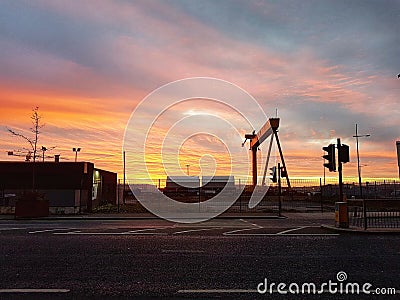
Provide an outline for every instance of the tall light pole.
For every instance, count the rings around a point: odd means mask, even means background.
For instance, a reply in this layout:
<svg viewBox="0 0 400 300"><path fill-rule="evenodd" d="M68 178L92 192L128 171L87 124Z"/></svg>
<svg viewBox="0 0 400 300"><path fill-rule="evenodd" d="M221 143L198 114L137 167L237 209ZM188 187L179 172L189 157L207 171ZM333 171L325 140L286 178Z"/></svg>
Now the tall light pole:
<svg viewBox="0 0 400 300"><path fill-rule="evenodd" d="M400 141L396 141L397 156L398 160L399 176L399 180L400 178Z"/></svg>
<svg viewBox="0 0 400 300"><path fill-rule="evenodd" d="M74 153L75 151L75 162L77 162L78 151L79 153L81 149L82 148L74 148L72 149Z"/></svg>
<svg viewBox="0 0 400 300"><path fill-rule="evenodd" d="M359 150L359 138L364 137L369 137L370 135L371 134L359 135L358 134L358 124L355 124L355 135L352 137L356 138L356 143L357 157L358 175L359 180L360 198L364 197L362 195L362 188L361 171L360 161Z"/></svg>
<svg viewBox="0 0 400 300"><path fill-rule="evenodd" d="M43 163L45 159L45 151L49 150L44 146L41 147L42 153L42 159Z"/></svg>
<svg viewBox="0 0 400 300"><path fill-rule="evenodd" d="M187 174L189 177L189 169L190 165L188 164L186 165L187 169Z"/></svg>

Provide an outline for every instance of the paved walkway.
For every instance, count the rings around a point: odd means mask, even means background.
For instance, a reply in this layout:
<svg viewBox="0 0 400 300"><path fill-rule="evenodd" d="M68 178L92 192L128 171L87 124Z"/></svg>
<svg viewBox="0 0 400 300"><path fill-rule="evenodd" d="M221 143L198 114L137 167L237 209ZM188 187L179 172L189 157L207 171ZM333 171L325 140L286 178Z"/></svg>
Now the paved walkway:
<svg viewBox="0 0 400 300"><path fill-rule="evenodd" d="M369 228L365 230L362 228L336 228L334 220L334 212L312 212L304 213L284 212L281 217L276 215L257 213L248 214L228 213L218 216L219 219L267 219L272 226L282 224L283 218L285 223L285 224L293 226L319 226L344 232L371 233L383 234L390 233L400 234L400 228ZM128 220L151 219L158 219L158 217L148 213L93 213L91 214L69 215L51 215L47 217L39 219L44 220L104 220L121 219ZM0 220L14 220L14 215L0 215Z"/></svg>

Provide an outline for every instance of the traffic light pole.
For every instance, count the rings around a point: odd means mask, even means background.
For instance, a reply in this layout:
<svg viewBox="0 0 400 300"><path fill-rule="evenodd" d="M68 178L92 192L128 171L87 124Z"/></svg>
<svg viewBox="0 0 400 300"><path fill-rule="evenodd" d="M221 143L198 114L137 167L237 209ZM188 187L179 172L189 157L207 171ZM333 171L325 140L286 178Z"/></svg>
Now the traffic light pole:
<svg viewBox="0 0 400 300"><path fill-rule="evenodd" d="M343 193L343 186L342 169L343 163L346 163L350 161L349 150L349 146L345 144L341 144L340 138L337 139L338 161L339 184L339 197L340 197L339 201L341 202L344 200ZM324 167L328 168L330 172L336 171L335 145L333 144L328 145L322 148L327 154L322 157L329 162L324 163Z"/></svg>
<svg viewBox="0 0 400 300"><path fill-rule="evenodd" d="M339 181L339 188L340 202L344 201L343 200L343 187L342 170L342 163L339 159L338 161L338 165ZM337 145L338 151L340 154L341 148L341 142L339 137L337 140Z"/></svg>

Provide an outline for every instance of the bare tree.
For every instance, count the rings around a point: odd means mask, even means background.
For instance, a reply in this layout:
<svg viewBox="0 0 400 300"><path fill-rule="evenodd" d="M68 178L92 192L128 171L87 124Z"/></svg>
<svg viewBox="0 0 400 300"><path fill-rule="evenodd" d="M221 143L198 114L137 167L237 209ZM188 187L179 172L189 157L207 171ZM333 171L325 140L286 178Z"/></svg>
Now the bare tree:
<svg viewBox="0 0 400 300"><path fill-rule="evenodd" d="M28 142L33 153L33 159L34 163L36 161L37 153L37 148L38 140L40 133L40 129L45 125L40 123L41 117L39 113L39 107L35 107L32 111L31 119L32 123L32 127L30 129L33 134L33 137L28 137L25 135L7 127L7 130L14 136L19 137L23 139Z"/></svg>

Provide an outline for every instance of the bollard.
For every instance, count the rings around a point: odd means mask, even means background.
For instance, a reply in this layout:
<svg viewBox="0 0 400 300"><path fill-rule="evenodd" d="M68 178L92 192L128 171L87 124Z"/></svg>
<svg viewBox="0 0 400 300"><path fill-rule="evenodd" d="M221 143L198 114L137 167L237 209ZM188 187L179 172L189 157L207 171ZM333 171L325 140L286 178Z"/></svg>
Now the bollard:
<svg viewBox="0 0 400 300"><path fill-rule="evenodd" d="M347 202L336 202L335 205L335 226L338 227L343 228L347 228L349 227L348 216L348 209Z"/></svg>

